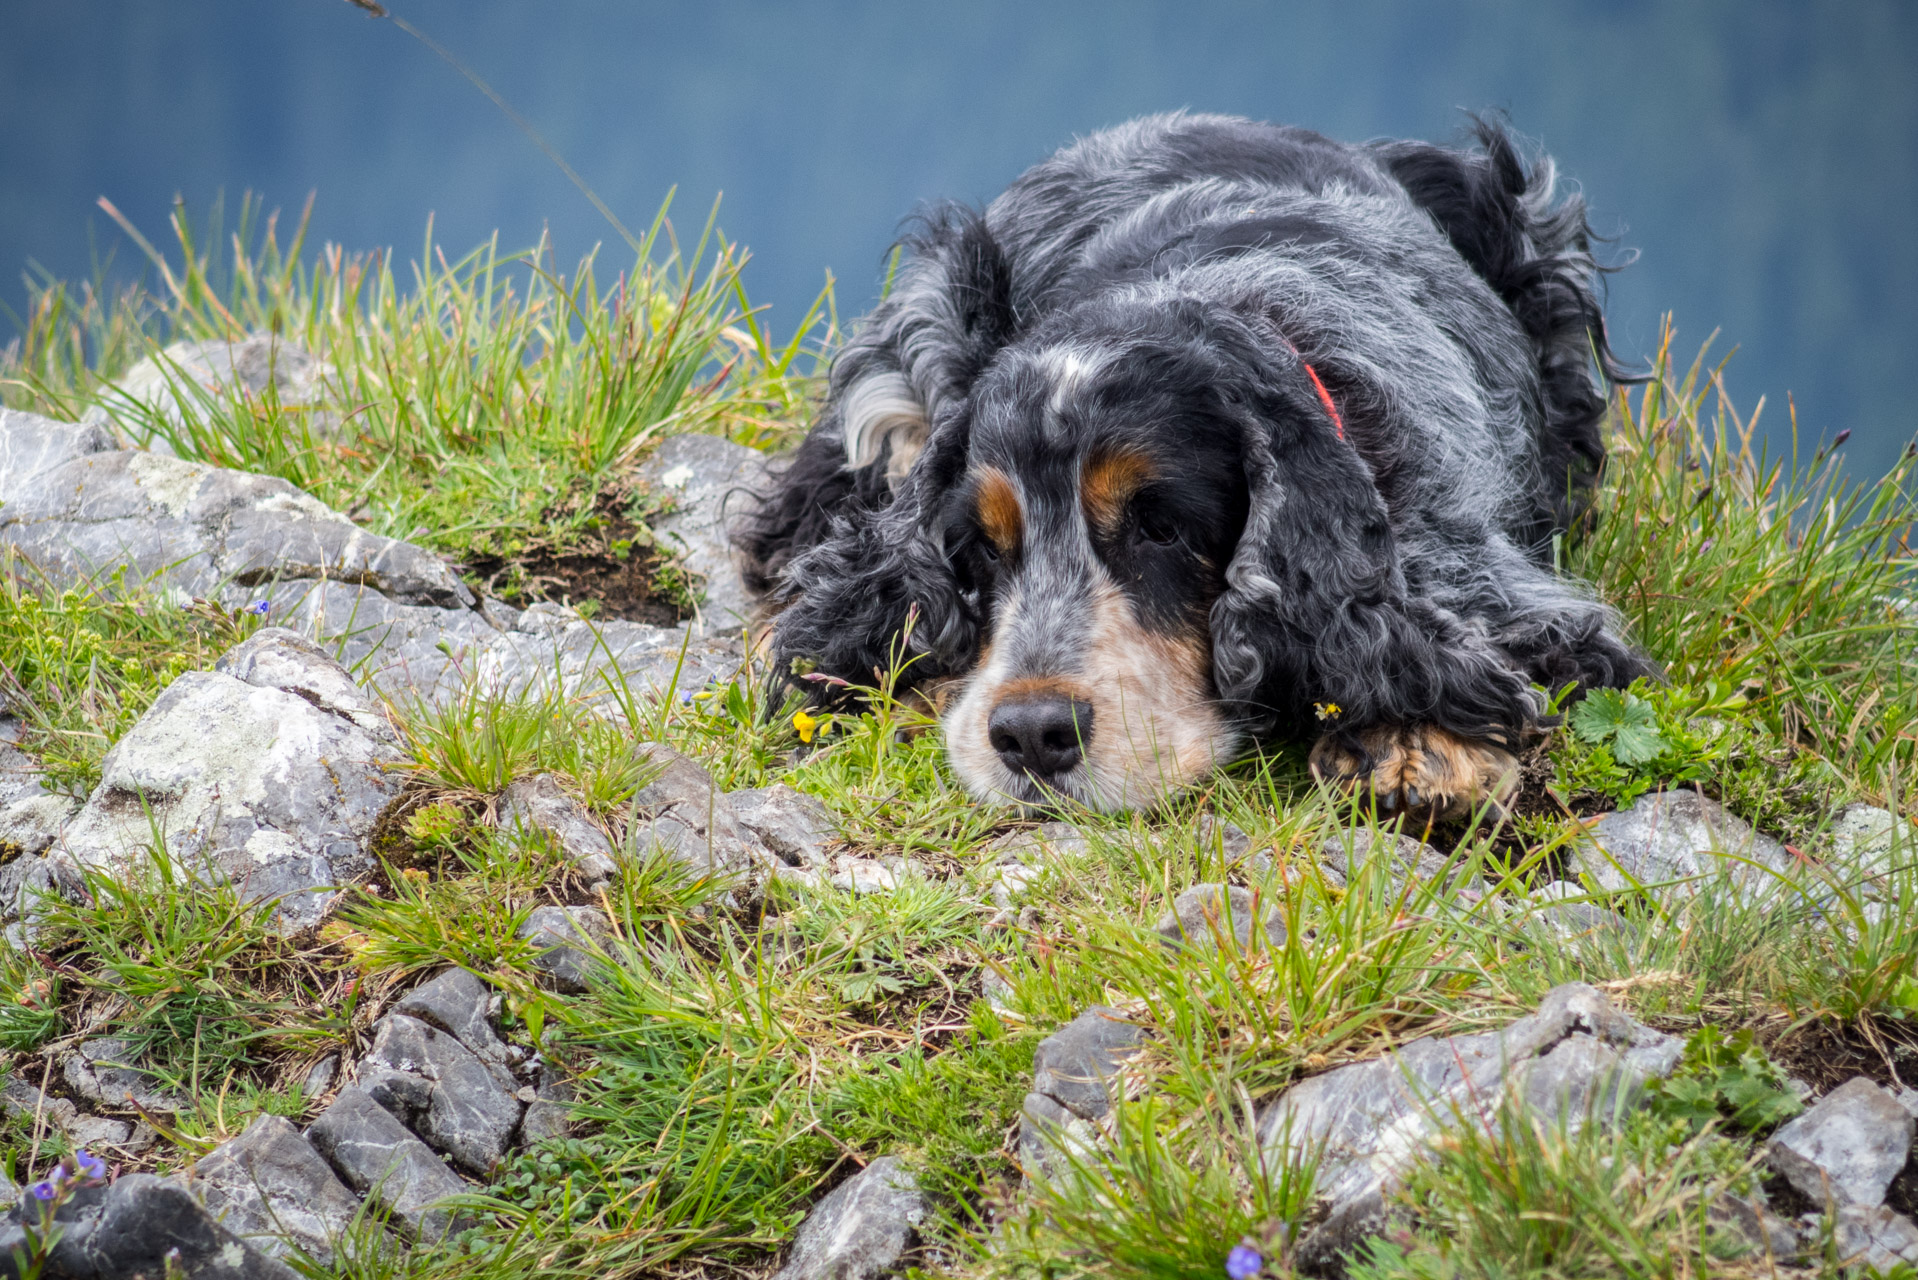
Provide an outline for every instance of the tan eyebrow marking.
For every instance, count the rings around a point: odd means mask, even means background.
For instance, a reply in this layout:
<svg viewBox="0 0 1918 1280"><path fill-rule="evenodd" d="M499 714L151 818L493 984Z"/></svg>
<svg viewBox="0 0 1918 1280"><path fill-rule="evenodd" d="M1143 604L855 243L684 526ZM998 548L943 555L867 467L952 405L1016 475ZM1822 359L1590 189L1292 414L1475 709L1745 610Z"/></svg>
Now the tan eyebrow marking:
<svg viewBox="0 0 1918 1280"><path fill-rule="evenodd" d="M1019 545L1023 532L1023 511L1016 489L1010 479L1000 469L988 467L980 473L974 500L978 520L987 537L1002 554L1010 554Z"/></svg>
<svg viewBox="0 0 1918 1280"><path fill-rule="evenodd" d="M1088 521L1098 532L1109 537L1117 534L1123 522L1127 506L1133 497L1156 473L1150 457L1136 450L1125 449L1099 452L1087 459L1081 468L1080 489L1082 502Z"/></svg>

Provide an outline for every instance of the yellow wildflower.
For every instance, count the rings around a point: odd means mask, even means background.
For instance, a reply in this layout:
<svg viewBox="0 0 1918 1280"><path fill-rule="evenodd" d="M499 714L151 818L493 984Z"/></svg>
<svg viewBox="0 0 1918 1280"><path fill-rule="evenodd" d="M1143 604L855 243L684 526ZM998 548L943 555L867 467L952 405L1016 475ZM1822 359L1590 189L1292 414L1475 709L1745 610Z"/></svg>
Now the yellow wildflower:
<svg viewBox="0 0 1918 1280"><path fill-rule="evenodd" d="M813 739L814 733L822 722L803 709L794 714L792 721L794 727L803 743L810 743Z"/></svg>
<svg viewBox="0 0 1918 1280"><path fill-rule="evenodd" d="M1317 719L1324 720L1335 718L1342 713L1342 709L1337 703L1314 703Z"/></svg>

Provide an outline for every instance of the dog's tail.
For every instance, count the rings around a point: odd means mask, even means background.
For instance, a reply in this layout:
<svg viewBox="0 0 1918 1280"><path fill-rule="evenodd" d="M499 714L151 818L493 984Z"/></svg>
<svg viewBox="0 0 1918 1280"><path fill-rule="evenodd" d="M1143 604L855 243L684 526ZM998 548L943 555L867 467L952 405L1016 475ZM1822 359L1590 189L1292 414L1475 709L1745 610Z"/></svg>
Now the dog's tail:
<svg viewBox="0 0 1918 1280"><path fill-rule="evenodd" d="M1538 444L1546 493L1540 494L1556 530L1571 529L1585 510L1606 458L1601 426L1610 384L1637 380L1609 348L1600 295L1601 268L1591 253L1592 234L1581 195L1557 193L1553 161L1543 155L1528 167L1505 124L1495 118L1474 117L1474 132L1482 150L1460 151L1411 141L1374 144L1378 157L1416 203L1428 211L1459 253L1507 304L1533 343L1546 409Z"/></svg>

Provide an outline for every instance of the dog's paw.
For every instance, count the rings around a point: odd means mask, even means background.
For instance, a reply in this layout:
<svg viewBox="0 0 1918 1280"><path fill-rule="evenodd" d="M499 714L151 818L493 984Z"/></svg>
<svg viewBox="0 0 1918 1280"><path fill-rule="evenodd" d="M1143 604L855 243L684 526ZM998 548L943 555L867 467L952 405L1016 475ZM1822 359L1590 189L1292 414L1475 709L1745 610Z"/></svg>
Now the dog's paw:
<svg viewBox="0 0 1918 1280"><path fill-rule="evenodd" d="M1406 813L1436 820L1462 816L1488 801L1502 812L1518 788L1519 762L1510 752L1489 743L1463 738L1435 726L1380 726L1353 731L1338 730L1321 738L1311 751L1310 768L1320 780L1354 789L1369 789L1382 813Z"/></svg>

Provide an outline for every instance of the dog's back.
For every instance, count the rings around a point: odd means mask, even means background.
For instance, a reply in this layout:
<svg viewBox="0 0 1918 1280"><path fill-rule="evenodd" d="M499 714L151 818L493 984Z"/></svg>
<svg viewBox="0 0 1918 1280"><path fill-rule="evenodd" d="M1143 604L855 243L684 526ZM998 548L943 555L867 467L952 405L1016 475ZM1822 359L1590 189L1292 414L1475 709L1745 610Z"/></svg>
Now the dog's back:
<svg viewBox="0 0 1918 1280"><path fill-rule="evenodd" d="M885 504L914 452L912 414L889 415L893 390L931 414L961 397L1001 349L1052 316L1115 288L1143 284L1255 295L1345 404L1383 497L1416 542L1420 526L1491 522L1535 559L1547 558L1552 536L1574 524L1603 463L1603 391L1591 372L1594 352L1609 375L1620 375L1606 344L1581 200L1555 198L1549 160L1527 171L1508 135L1494 123L1478 124L1479 151L1408 142L1343 145L1306 130L1227 117L1177 113L1140 119L1081 140L1028 170L982 212L938 206L905 241L911 253L890 293L837 360L824 418L792 464L797 474L740 534L750 586L770 594L789 556L827 536L835 510ZM1391 287L1349 288L1354 272L1392 275ZM1469 343L1450 340L1460 326L1473 330Z"/></svg>

